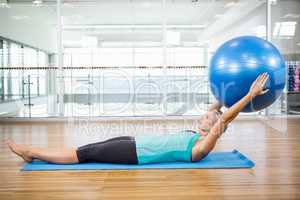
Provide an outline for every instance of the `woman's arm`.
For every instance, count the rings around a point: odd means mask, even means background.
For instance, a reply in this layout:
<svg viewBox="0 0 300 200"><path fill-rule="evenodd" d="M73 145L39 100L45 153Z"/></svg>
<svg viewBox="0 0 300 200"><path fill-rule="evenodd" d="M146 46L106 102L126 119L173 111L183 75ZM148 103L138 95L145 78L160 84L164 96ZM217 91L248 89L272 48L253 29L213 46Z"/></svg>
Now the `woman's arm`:
<svg viewBox="0 0 300 200"><path fill-rule="evenodd" d="M256 96L264 94L269 91L268 90L264 90L264 87L268 79L268 75L267 73L263 73L254 81L247 95L246 95L240 100L231 107L225 112L222 115L210 131L210 132L204 139L197 143L193 149L193 161L201 160L203 158L214 148L217 140L222 134L224 130L224 127L229 124L250 101Z"/></svg>
<svg viewBox="0 0 300 200"><path fill-rule="evenodd" d="M218 101L217 101L211 105L208 110L208 111L219 110L221 109L223 105Z"/></svg>

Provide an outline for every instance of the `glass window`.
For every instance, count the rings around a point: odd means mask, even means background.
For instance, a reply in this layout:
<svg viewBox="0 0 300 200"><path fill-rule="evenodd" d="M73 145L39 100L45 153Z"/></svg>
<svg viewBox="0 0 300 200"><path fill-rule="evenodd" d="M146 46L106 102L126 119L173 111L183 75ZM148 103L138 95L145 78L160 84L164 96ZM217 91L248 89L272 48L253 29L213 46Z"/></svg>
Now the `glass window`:
<svg viewBox="0 0 300 200"><path fill-rule="evenodd" d="M9 77L8 79L10 72L9 74L10 70L4 70L4 92L5 100L9 98L10 94L9 87ZM4 68L8 68L10 66L9 63L9 43L5 41L3 47L3 52L4 50L3 54Z"/></svg>
<svg viewBox="0 0 300 200"><path fill-rule="evenodd" d="M9 78L9 79L11 83L11 95L12 99L19 99L20 97L21 90L22 86L22 78L21 80L22 75L22 71L13 69L13 70L9 71L11 72ZM10 59L10 67L13 68L17 68L21 67L22 63L22 51L21 46L14 43L10 43L10 55L9 53Z"/></svg>
<svg viewBox="0 0 300 200"><path fill-rule="evenodd" d="M4 71L2 68L0 71L0 101L4 101ZM0 67L3 68L4 68L4 41L0 39Z"/></svg>
<svg viewBox="0 0 300 200"><path fill-rule="evenodd" d="M300 1L294 0L288 0L286 1L273 1L272 7L272 41L279 49L285 58L287 70L286 95L282 95L270 108L270 114L275 115L281 114L281 113L286 111L290 114L300 114L300 80L299 76L300 66L300 30L299 26L300 22Z"/></svg>
<svg viewBox="0 0 300 200"><path fill-rule="evenodd" d="M38 95L45 95L46 93L46 69L43 68L48 67L47 66L47 57L46 53L42 52L43 51L38 51L38 67L42 68L42 69L38 70L37 83L37 89Z"/></svg>

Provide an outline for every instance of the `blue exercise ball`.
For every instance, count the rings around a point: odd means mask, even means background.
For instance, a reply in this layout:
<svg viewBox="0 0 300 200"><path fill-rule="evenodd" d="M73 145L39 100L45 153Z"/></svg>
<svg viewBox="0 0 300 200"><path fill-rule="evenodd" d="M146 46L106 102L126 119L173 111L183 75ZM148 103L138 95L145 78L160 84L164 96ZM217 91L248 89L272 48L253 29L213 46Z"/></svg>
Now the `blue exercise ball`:
<svg viewBox="0 0 300 200"><path fill-rule="evenodd" d="M283 90L285 85L285 63L283 58L278 49L270 42L254 36L242 36L229 40L219 47L211 59L209 67L209 77L210 87L213 94L221 103L227 107L230 107L247 94L254 80L261 74L265 72L269 73L269 79L265 87L270 90L265 94L254 98L241 112L249 112L258 111L267 107L270 105L279 97Z"/></svg>

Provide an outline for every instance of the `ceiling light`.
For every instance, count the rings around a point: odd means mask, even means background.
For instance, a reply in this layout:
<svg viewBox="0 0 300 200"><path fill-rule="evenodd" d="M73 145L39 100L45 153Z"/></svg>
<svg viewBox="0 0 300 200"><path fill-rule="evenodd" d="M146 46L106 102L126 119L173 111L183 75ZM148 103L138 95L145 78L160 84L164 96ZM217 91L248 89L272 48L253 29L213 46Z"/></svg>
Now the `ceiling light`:
<svg viewBox="0 0 300 200"><path fill-rule="evenodd" d="M298 19L300 16L300 14L297 14L289 13L285 15L281 18L287 18Z"/></svg>
<svg viewBox="0 0 300 200"><path fill-rule="evenodd" d="M293 21L288 21L290 22L276 22L275 25L273 33L273 36L278 37L278 36L283 37L290 37L295 35L296 27L297 22Z"/></svg>
<svg viewBox="0 0 300 200"><path fill-rule="evenodd" d="M22 20L29 19L29 16L25 15L16 15L12 16L12 19L17 20Z"/></svg>
<svg viewBox="0 0 300 200"><path fill-rule="evenodd" d="M74 8L74 4L67 2L63 2L62 6L68 8Z"/></svg>
<svg viewBox="0 0 300 200"><path fill-rule="evenodd" d="M281 28L279 34L281 36L294 36L295 34L295 28L296 30L295 26L281 26Z"/></svg>
<svg viewBox="0 0 300 200"><path fill-rule="evenodd" d="M8 4L6 3L0 3L0 7L4 7L2 8L8 7Z"/></svg>
<svg viewBox="0 0 300 200"><path fill-rule="evenodd" d="M83 46L80 44L82 44L80 40L65 40L61 43L63 43L63 46L69 46L67 47L72 46Z"/></svg>
<svg viewBox="0 0 300 200"><path fill-rule="evenodd" d="M125 25L127 24L121 25L115 25L117 24L109 25L105 25L97 24L95 25L68 25L64 26L64 29L71 29L69 30L76 29L162 29L162 25L160 24L155 24L143 25L145 24L137 25ZM206 24L200 24L198 25L167 25L167 28L170 29L202 29L206 27Z"/></svg>
<svg viewBox="0 0 300 200"><path fill-rule="evenodd" d="M134 43L135 48L136 47L159 47L161 46L161 42L142 41L132 42L116 42L108 41L106 42L102 42L101 45L103 47L109 48L114 47L132 47Z"/></svg>
<svg viewBox="0 0 300 200"><path fill-rule="evenodd" d="M7 0L0 0L0 8L9 8L9 5Z"/></svg>
<svg viewBox="0 0 300 200"><path fill-rule="evenodd" d="M182 46L187 47L195 47L198 46L196 47L201 46L199 43L200 42L182 42Z"/></svg>
<svg viewBox="0 0 300 200"><path fill-rule="evenodd" d="M43 2L43 0L33 0L32 3L34 6L40 6Z"/></svg>
<svg viewBox="0 0 300 200"><path fill-rule="evenodd" d="M236 4L236 2L234 1L230 1L232 2L229 2L225 4L225 8L229 8L235 6Z"/></svg>

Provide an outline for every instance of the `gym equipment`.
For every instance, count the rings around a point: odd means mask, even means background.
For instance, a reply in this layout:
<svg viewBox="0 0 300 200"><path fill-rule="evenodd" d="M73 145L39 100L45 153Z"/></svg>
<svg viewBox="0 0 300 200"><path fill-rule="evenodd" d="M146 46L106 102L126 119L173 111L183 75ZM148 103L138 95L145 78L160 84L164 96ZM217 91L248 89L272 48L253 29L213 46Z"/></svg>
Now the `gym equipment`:
<svg viewBox="0 0 300 200"><path fill-rule="evenodd" d="M256 165L250 160L238 151L234 150L231 152L212 152L206 157L202 160L198 162L194 162L190 163L186 162L178 162L162 163L152 164L136 165L118 164L96 163L69 164L53 164L45 162L39 161L35 161L31 163L24 164L22 171L39 171L62 170L124 170L147 169L181 169L204 168L217 168L221 169L236 168L251 168Z"/></svg>
<svg viewBox="0 0 300 200"><path fill-rule="evenodd" d="M265 72L269 73L269 79L265 86L270 90L266 94L255 97L241 112L249 112L258 111L267 107L270 105L279 97L283 90L285 85L286 72L284 60L279 51L274 45L267 41L254 36L242 36L230 40L226 42L217 49L211 60L209 68L209 80L212 93L221 103L227 107L230 107L247 94L254 80L261 74Z"/></svg>

